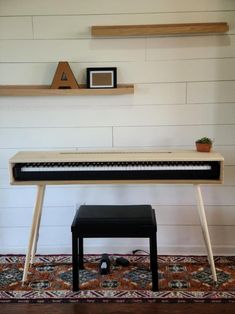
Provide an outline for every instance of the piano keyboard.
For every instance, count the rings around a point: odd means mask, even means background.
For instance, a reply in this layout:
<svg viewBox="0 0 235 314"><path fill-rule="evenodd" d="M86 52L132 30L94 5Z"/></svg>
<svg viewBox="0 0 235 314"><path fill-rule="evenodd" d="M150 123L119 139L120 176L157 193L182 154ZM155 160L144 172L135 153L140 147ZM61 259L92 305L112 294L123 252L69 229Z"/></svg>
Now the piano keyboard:
<svg viewBox="0 0 235 314"><path fill-rule="evenodd" d="M213 153L202 155L195 152L191 152L187 161L187 153L184 158L182 153L164 153L166 154L136 152L135 154L131 153L120 154L115 152L102 154L86 153L76 153L68 154L57 152L44 152L43 156L36 152L24 152L22 159L22 154L14 156L10 161L12 182L43 181L66 181L69 185L69 182L74 181L82 182L87 181L96 181L100 182L105 181L111 182L112 180L116 182L120 181L152 181L171 180L191 182L206 181L220 181L222 176L221 172L223 159L219 154L219 158L208 158L214 157ZM32 161L29 160L32 155Z"/></svg>
<svg viewBox="0 0 235 314"><path fill-rule="evenodd" d="M157 170L161 171L170 170L170 171L179 170L185 171L186 170L211 170L211 165L200 162L195 162L190 164L186 162L183 162L176 164L176 162L130 162L102 162L98 163L32 163L28 163L24 165L21 169L22 172L45 172L68 171L148 171Z"/></svg>

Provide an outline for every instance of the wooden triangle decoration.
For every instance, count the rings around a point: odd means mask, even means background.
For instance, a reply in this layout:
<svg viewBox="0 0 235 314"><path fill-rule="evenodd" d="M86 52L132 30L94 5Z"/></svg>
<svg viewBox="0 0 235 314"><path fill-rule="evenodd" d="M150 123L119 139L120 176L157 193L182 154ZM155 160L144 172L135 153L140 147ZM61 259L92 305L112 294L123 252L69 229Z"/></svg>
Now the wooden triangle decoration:
<svg viewBox="0 0 235 314"><path fill-rule="evenodd" d="M66 62L62 61L64 62L59 62L57 68L51 85L51 89L75 89L79 88L79 86L70 67L68 62Z"/></svg>

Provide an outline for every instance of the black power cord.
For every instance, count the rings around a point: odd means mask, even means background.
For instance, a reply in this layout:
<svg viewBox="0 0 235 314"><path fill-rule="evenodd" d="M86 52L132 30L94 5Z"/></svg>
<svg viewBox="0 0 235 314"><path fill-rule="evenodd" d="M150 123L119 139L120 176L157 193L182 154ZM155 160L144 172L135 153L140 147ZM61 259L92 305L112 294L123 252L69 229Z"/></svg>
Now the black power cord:
<svg viewBox="0 0 235 314"><path fill-rule="evenodd" d="M132 253L132 254L136 254L137 253L143 252L147 255L151 254L150 253L144 250L140 249L135 249L137 250L133 250Z"/></svg>

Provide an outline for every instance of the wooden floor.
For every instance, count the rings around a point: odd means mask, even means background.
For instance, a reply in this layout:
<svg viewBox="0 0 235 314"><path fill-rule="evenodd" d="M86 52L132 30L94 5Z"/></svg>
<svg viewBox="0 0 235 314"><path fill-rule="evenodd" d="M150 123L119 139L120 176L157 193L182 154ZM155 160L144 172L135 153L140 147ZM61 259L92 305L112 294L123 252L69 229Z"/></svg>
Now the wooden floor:
<svg viewBox="0 0 235 314"><path fill-rule="evenodd" d="M3 314L29 314L27 313L34 314L74 314L72 313L81 314L123 314L127 313L144 314L166 314L164 313L176 314L235 314L235 304L174 304L162 304L158 303L152 304L119 304L115 303L111 304L103 304L97 303L95 304L34 304L0 304L0 313Z"/></svg>

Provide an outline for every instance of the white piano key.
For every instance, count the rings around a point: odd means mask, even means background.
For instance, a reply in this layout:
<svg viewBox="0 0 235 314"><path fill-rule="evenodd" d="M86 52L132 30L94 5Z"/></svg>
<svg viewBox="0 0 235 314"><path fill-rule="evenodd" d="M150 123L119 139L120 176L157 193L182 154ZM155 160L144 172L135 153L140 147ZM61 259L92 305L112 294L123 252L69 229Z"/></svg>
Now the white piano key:
<svg viewBox="0 0 235 314"><path fill-rule="evenodd" d="M65 166L61 167L51 166L45 166L41 165L43 166L37 167L36 166L32 167L26 166L21 168L22 173L23 172L52 172L75 171L151 171L155 170L166 171L171 170L169 171L180 170L211 170L211 166L209 165L155 165L143 166L139 165L133 166L129 165L125 166Z"/></svg>

